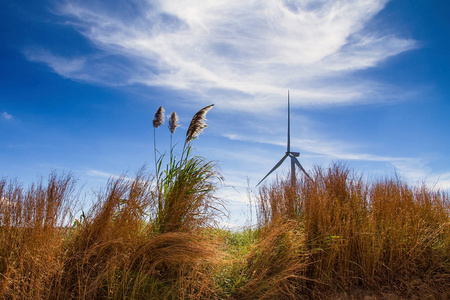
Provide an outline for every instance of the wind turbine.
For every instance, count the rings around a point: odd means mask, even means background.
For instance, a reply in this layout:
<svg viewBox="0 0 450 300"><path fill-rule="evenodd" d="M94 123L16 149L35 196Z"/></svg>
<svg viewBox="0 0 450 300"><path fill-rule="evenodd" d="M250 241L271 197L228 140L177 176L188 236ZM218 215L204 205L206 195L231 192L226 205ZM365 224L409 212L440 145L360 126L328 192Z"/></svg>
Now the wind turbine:
<svg viewBox="0 0 450 300"><path fill-rule="evenodd" d="M298 152L292 152L290 149L290 104L289 89L288 92L288 123L287 144L287 150L285 154L282 158L269 172L256 186L257 186L263 181L274 171L282 164L287 157L290 157L291 161L291 184L294 185L295 183L295 166L297 165L298 168L311 180L313 180L311 178L305 170L300 163L297 158L301 154Z"/></svg>

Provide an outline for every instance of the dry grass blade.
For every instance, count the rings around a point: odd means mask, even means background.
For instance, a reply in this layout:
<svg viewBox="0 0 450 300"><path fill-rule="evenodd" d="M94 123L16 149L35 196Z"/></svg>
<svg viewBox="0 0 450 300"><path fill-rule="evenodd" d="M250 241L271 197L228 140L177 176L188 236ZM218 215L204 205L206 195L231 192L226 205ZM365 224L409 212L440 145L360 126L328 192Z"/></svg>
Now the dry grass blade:
<svg viewBox="0 0 450 300"><path fill-rule="evenodd" d="M161 106L160 106L155 114L155 118L153 120L153 126L154 128L158 128L160 126L164 124L164 113L165 111L163 107Z"/></svg>
<svg viewBox="0 0 450 300"><path fill-rule="evenodd" d="M198 137L198 136L207 126L205 122L206 118L206 113L215 105L213 104L206 107L205 107L196 113L192 119L187 132L186 135L186 143L188 143Z"/></svg>

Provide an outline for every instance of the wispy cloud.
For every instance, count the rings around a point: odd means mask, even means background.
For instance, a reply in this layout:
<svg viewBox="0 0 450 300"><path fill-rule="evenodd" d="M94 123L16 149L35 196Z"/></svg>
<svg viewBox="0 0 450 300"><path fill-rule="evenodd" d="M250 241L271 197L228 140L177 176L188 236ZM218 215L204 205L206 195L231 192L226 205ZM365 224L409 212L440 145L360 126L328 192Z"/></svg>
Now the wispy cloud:
<svg viewBox="0 0 450 300"><path fill-rule="evenodd" d="M7 112L3 112L1 115L2 119L6 120L10 120L13 119L13 116Z"/></svg>
<svg viewBox="0 0 450 300"><path fill-rule="evenodd" d="M301 145L301 150L311 154L326 157L332 159L372 161L377 162L389 162L401 160L407 160L407 158L400 158L363 153L353 152L355 148L360 148L360 146L336 141L327 141L308 139L291 138L291 143L297 145ZM225 134L223 136L232 140L236 140L281 146L286 148L286 141L282 138L268 138L252 136L253 137L248 137L236 134Z"/></svg>
<svg viewBox="0 0 450 300"><path fill-rule="evenodd" d="M24 53L29 60L32 61L41 62L46 64L55 72L64 77L69 78L73 78L80 79L80 77L84 72L85 58L68 58L57 55L51 54L48 50L36 48L25 49Z"/></svg>
<svg viewBox="0 0 450 300"><path fill-rule="evenodd" d="M48 52L27 54L29 60L45 62L56 72L66 77L109 84L130 84L134 83L188 90L204 95L213 90L220 90L227 95L215 101L226 101L229 109L251 110L249 105L242 105L244 99L250 104L256 98L261 105L251 109L259 111L273 108L273 96L283 94L288 86L296 95L296 102L300 105L325 105L333 103L348 103L377 100L393 90L379 84L352 77L344 86L341 81L353 72L377 66L380 62L418 46L414 40L367 30L366 25L386 4L386 0L305 1L195 1L181 2L177 0L151 1L133 1L129 6L116 9L109 3L92 5L88 2L68 0L58 8L58 13L67 16L71 24L95 45L101 54L75 58L62 57ZM126 60L127 64L108 63L104 58L112 55Z"/></svg>
<svg viewBox="0 0 450 300"><path fill-rule="evenodd" d="M85 174L89 176L98 177L104 179L111 179L109 178L117 179L125 177L123 175L119 175L102 171L93 169L90 169L86 171Z"/></svg>
<svg viewBox="0 0 450 300"><path fill-rule="evenodd" d="M378 163L386 163L392 167L392 172L396 172L402 176L412 184L419 184L424 183L431 188L450 189L450 173L444 173L440 174L435 172L428 164L429 160L422 157L401 157L380 155L359 151L357 150L363 148L362 145L355 145L338 141L328 141L291 138L291 142L296 145L302 145L297 149L325 159L329 161L338 160L349 161L370 162L371 166ZM282 139L272 138L259 138L254 136L250 137L234 134L224 134L224 137L233 140L265 144L269 144L284 147L286 147L286 141ZM280 155L283 153L280 150ZM258 159L256 156L254 159Z"/></svg>

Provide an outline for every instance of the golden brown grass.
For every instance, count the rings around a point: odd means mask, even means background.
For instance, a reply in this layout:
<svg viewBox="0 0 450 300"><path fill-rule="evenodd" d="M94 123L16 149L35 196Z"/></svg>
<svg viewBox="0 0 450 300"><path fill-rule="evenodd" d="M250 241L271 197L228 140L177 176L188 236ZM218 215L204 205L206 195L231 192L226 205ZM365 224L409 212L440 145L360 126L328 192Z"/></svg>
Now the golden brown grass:
<svg viewBox="0 0 450 300"><path fill-rule="evenodd" d="M0 280L0 297L7 299L41 299L50 298L54 290L54 282L62 276L64 241L67 233L64 227L69 208L73 201L70 197L74 187L74 181L71 175L63 175L59 177L55 174L51 174L46 185L42 180L37 184L32 184L26 192L16 180L8 183L5 179L0 181Z"/></svg>
<svg viewBox="0 0 450 300"><path fill-rule="evenodd" d="M274 221L260 232L258 241L254 245L253 251L248 256L244 273L247 279L244 285L237 290L235 298L250 299L293 299L300 298L305 295L306 289L306 284L310 279L306 278L306 274L309 263L308 251L305 247L304 235L301 228L299 228L297 223L293 221Z"/></svg>
<svg viewBox="0 0 450 300"><path fill-rule="evenodd" d="M269 229L280 222L296 222L298 227L302 229L306 253L310 255L307 277L314 280L306 283L311 295L318 297L331 292L350 291L356 288L362 288L379 292L390 291L406 297L425 295L450 291L450 204L448 195L442 192L431 190L424 185L412 188L398 178L380 180L370 183L365 181L342 164L335 164L328 169L316 168L313 175L314 180L300 180L296 185L298 189L293 189L289 180L277 180L273 185L260 189L258 219L261 227Z"/></svg>
<svg viewBox="0 0 450 300"><path fill-rule="evenodd" d="M49 177L48 185L40 183L26 190L16 181L9 183L5 180L0 181L0 281L0 298L9 299L192 299L207 298L214 290L213 269L219 252L214 249L215 242L202 236L198 231L199 226L206 226L206 215L198 216L198 211L203 212L214 206L214 198L200 192L201 202L195 206L185 207L181 217L165 220L165 225L172 230L161 232L157 207L158 191L154 186L153 180L141 170L132 181L124 177L109 180L106 190L98 194L98 201L88 212L75 221L68 214L75 206L75 198L71 196L75 182L70 175L57 176L53 174ZM196 189L188 193L181 187L184 192L183 197L167 200L182 207L177 201L185 201L192 205L191 198L199 197ZM191 227L183 226L183 220ZM172 214L179 213L175 209Z"/></svg>
<svg viewBox="0 0 450 300"><path fill-rule="evenodd" d="M191 166L182 164L177 168L188 167L183 171L169 168L158 184L169 184L157 187L153 178L142 170L132 179L125 177L110 180L104 191L99 192L96 204L74 221L72 214L78 202L73 176L51 174L48 179L25 188L17 181L0 180L0 298L7 299L302 299L341 298L351 295L404 299L442 295L450 291L450 203L448 194L422 186L412 187L396 177L369 182L339 163L326 169L314 168L313 181L300 179L293 188L290 178L277 180L268 187L262 187L258 196L258 229L233 233L208 227L221 204L213 195L216 174L213 165L204 160L194 161Z"/></svg>

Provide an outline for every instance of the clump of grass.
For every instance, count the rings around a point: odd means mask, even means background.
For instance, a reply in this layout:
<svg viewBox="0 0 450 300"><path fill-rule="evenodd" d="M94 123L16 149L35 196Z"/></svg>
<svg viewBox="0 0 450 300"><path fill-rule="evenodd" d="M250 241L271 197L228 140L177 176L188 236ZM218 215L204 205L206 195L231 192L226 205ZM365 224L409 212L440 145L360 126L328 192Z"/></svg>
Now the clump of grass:
<svg viewBox="0 0 450 300"><path fill-rule="evenodd" d="M158 192L158 206L156 220L157 230L161 233L168 232L189 231L193 231L198 228L203 227L209 223L217 213L221 213L219 199L215 198L213 194L222 178L216 164L201 157L197 156L192 156L192 150L191 143L207 126L205 122L206 113L214 106L209 105L196 113L192 119L187 131L182 153L179 158L175 155L172 148L170 150L170 157L165 169L162 168L165 156L161 155L156 163L157 190ZM169 124L169 128L172 134L175 130L178 124L176 114L172 113Z"/></svg>
<svg viewBox="0 0 450 300"><path fill-rule="evenodd" d="M413 188L398 180L382 180L374 184L369 191L371 213L368 226L373 234L377 236L377 240L372 242L372 254L374 258L371 262L364 262L365 268L372 274L376 282L383 281L391 285L395 285L408 292L426 290L429 285L439 290L443 288L448 290L450 286L450 254L448 250L450 245L450 203L447 195L438 191L432 191L424 185Z"/></svg>
<svg viewBox="0 0 450 300"><path fill-rule="evenodd" d="M378 291L389 290L407 297L447 291L450 287L450 254L448 246L450 242L450 209L448 194L431 190L424 185L412 188L398 178L381 180L370 183L365 181L342 164L336 163L327 169L315 168L312 180L299 179L294 190L289 180L278 180L271 186L260 189L258 221L261 227L269 230L282 219L297 223L302 230L303 244L311 260L305 276L314 280L306 284L314 297L324 296L322 292L350 291L356 288L362 288Z"/></svg>
<svg viewBox="0 0 450 300"><path fill-rule="evenodd" d="M152 177L144 175L143 170L136 174L135 180L128 180L123 176L117 179L110 179L104 192L99 193L97 202L83 218L78 221L72 231L71 237L67 242L66 260L64 266L64 275L60 283L61 298L81 297L86 298L103 298L115 294L121 285L115 277L116 273L127 268L131 262L131 258L138 241L145 236L150 229L151 224L145 222L146 216L151 216L153 207L152 186Z"/></svg>
<svg viewBox="0 0 450 300"><path fill-rule="evenodd" d="M157 296L166 299L202 299L209 298L216 292L214 278L213 274L215 267L219 261L220 253L217 249L214 241L205 238L198 234L183 232L169 232L155 235L142 240L134 254L133 261L130 270L136 274L140 274L144 283L141 289L142 296Z"/></svg>
<svg viewBox="0 0 450 300"><path fill-rule="evenodd" d="M161 199L156 222L159 232L190 231L203 227L209 223L214 215L221 212L219 200L212 195L216 188L217 182L221 180L221 175L217 172L215 164L200 157L189 157L188 153L184 160L173 161L161 174L160 179L160 183Z"/></svg>
<svg viewBox="0 0 450 300"><path fill-rule="evenodd" d="M312 279L306 278L306 273L309 263L308 252L305 246L303 231L295 221L277 219L261 230L257 241L247 259L247 263L244 271L245 281L241 287L237 289L236 298L247 299L299 299L306 296L306 282Z"/></svg>
<svg viewBox="0 0 450 300"><path fill-rule="evenodd" d="M69 233L66 228L74 202L73 195L75 182L71 174L58 176L53 172L49 177L47 183L42 180L26 189L16 180L8 182L4 179L0 181L0 298L9 299L46 299L54 297L54 283L61 278L63 271L62 265L64 261L64 239Z"/></svg>
<svg viewBox="0 0 450 300"><path fill-rule="evenodd" d="M315 278L330 284L335 284L332 279L341 278L346 285L358 285L360 279L365 277L365 271L361 266L361 258L365 257L366 245L363 240L369 233L365 228L369 217L368 188L358 176L352 173L344 166L336 164L326 170L316 168L314 172L314 181L304 182L301 193L303 208L301 215L307 237L307 242L316 262L313 270Z"/></svg>
<svg viewBox="0 0 450 300"><path fill-rule="evenodd" d="M211 270L216 252L211 250L211 243L198 238L196 230L212 222L213 213L218 210L213 193L216 187L214 179L220 178L214 164L202 158L190 155L191 148L188 141L183 150L182 158L178 160L171 147L169 161L163 169L165 154L156 159L156 185L153 177L145 176L143 170L139 171L134 180L127 180L124 176L118 179L110 180L106 191L100 195L97 202L86 216L78 223L70 240L64 279L61 284L64 297L103 298L125 296L130 294L137 298L180 298L205 296L213 290L212 276L206 276ZM154 130L164 123L164 109L160 106L153 121ZM178 125L177 115L172 113L169 123L169 129L172 135ZM154 146L156 156L156 142Z"/></svg>

